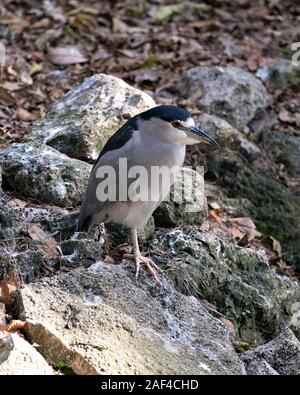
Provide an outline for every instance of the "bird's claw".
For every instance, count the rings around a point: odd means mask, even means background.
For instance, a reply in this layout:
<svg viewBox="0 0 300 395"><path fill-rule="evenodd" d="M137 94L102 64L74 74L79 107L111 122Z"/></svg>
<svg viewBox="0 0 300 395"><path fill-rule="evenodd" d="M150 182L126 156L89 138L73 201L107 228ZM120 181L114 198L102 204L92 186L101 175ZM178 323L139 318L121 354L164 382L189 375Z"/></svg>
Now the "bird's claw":
<svg viewBox="0 0 300 395"><path fill-rule="evenodd" d="M125 254L124 257L127 258L134 259L135 261L135 276L136 280L138 279L140 270L140 263L144 264L154 279L157 284L157 285L161 285L161 282L158 276L156 271L162 272L161 268L160 268L149 258L145 257L141 255Z"/></svg>

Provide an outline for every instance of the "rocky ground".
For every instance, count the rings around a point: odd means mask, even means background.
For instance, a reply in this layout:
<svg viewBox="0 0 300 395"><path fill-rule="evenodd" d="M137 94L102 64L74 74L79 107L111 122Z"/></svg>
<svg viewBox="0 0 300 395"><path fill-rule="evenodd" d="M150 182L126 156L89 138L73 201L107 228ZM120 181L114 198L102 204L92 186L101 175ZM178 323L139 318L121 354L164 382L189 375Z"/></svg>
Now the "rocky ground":
<svg viewBox="0 0 300 395"><path fill-rule="evenodd" d="M0 153L0 374L192 374L285 375L300 374L300 267L299 138L296 107L283 111L280 104L290 95L297 104L299 92L300 69L278 55L264 65L259 55L250 62L234 52L241 48L237 45L222 40L232 62L176 61L176 72L180 71L180 78L174 79L171 86L154 92L148 84L142 91L130 70L123 75L134 87L116 76L120 71L94 74L75 86L49 107L46 115L27 128L26 139L16 139L10 134ZM121 256L130 250L127 230L117 225L97 228L93 234L75 234L78 211L92 165L108 137L130 117L161 102L179 103L192 110L198 123L219 141L221 148L215 152L201 145L190 148L186 158L186 165L205 165L205 195L198 213L186 213L184 203L165 202L156 211L144 230L139 233L144 253L150 254L161 268L162 285L158 288L143 270L137 283L133 277L133 263ZM114 37L125 35L121 23L115 20ZM155 68L146 77L156 85ZM273 118L278 115L285 120L282 128ZM207 11L203 11L208 28ZM159 75L165 74L158 66ZM260 28L254 24L254 33Z"/></svg>
<svg viewBox="0 0 300 395"><path fill-rule="evenodd" d="M258 243L244 247L237 244L225 225L207 219L206 199L198 214L188 215L178 203L165 203L154 213L154 217L141 234L145 250L151 253L163 270L161 287L156 287L144 272L138 283L133 279L131 263L116 253L120 244L128 241L128 236L121 227L108 227L109 240L101 227L95 235L74 235L78 212L72 208L80 203L91 167L88 163L96 150L100 150L105 140L129 113L134 114L155 104L152 98L111 76L95 75L57 102L43 120L35 126L26 143L11 144L0 152L3 186L1 205L1 257L2 299L6 304L6 317L20 322L26 340L39 347L35 348L5 328L1 340L1 372L23 372L48 373L53 369L80 374L150 374L290 374L299 373L300 344L298 340L300 287L298 281L279 272L268 260L268 250ZM217 181L216 185L208 184L207 195L212 207L224 207L233 213L231 221L241 227L246 213L255 212L260 222L265 221L250 194L241 201L229 197L228 191L234 191L232 184L248 189L251 175L267 193L256 198L265 200L273 182L291 210L291 221L300 207L296 198L294 204L284 186L262 174L258 176L254 163L262 157L263 151L238 130L248 124L259 109L267 104L267 91L259 80L241 69L197 68L187 72L185 77L194 86L204 79L208 85L210 80L202 75L216 75L211 84L236 86L225 100L226 121L220 111L214 111L218 89L206 87L205 105L214 115L203 113L197 120L219 139L223 147L218 153L207 153L209 173ZM243 236L251 238L259 235L253 224ZM275 198L268 203L288 216L287 206L278 208ZM288 250L296 260L298 250ZM14 364L15 357L25 363ZM243 112L238 111L237 103L241 103ZM94 129L87 135L87 125ZM123 244L123 250L130 247Z"/></svg>

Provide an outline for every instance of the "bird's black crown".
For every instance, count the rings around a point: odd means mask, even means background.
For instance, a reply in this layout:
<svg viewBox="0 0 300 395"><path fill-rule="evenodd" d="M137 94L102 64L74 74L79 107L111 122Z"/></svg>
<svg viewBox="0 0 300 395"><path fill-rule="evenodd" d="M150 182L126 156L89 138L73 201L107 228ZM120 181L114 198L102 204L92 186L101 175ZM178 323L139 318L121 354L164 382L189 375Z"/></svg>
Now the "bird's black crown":
<svg viewBox="0 0 300 395"><path fill-rule="evenodd" d="M184 109L176 106L170 105L162 105L150 109L140 114L139 115L138 117L144 120L149 120L152 118L158 118L163 120L167 122L171 122L177 120L181 121L185 121L192 116L191 115L190 113Z"/></svg>

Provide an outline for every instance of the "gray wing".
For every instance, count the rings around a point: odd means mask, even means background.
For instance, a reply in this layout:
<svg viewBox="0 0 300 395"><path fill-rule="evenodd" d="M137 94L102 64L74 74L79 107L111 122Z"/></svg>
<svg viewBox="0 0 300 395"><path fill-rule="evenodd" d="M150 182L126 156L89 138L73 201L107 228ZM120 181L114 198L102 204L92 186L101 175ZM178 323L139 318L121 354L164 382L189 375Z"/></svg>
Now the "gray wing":
<svg viewBox="0 0 300 395"><path fill-rule="evenodd" d="M131 138L134 133L138 133L135 129L136 127L135 120L133 117L115 133L107 142L103 148L93 168L90 176L86 193L81 206L77 229L79 231L89 231L95 222L100 223L106 220L104 212L105 206L110 202L103 199L98 199L96 194L99 183L104 181L106 177L100 178L97 177L97 172L100 167L105 166L111 166L115 169L117 185L118 183L119 158L124 157L128 157L130 159L132 149Z"/></svg>
<svg viewBox="0 0 300 395"><path fill-rule="evenodd" d="M97 169L95 165L92 171L89 179L88 186L86 193L81 206L78 222L77 231L89 231L94 222L94 216L98 213L100 214L105 204L106 203L98 200L96 194L96 189L98 184L98 180L96 178L96 171Z"/></svg>

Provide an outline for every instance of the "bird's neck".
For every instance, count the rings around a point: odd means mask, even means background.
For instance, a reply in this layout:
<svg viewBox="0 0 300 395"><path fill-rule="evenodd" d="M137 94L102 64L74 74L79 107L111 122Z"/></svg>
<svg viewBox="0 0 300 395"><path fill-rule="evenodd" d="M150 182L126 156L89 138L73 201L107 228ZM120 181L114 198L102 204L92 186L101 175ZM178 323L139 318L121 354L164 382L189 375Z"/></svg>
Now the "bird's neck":
<svg viewBox="0 0 300 395"><path fill-rule="evenodd" d="M158 144L169 144L176 147L180 146L184 144L183 140L186 135L183 131L174 128L170 125L163 121L158 119L151 119L151 121L144 121L140 126L139 130L141 135L141 139L148 142L152 142Z"/></svg>

